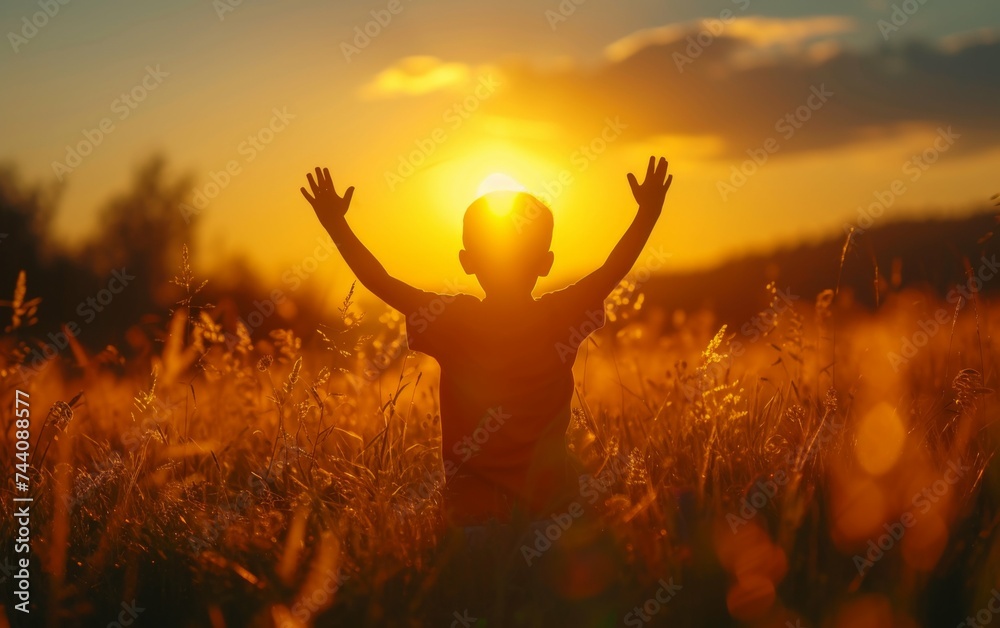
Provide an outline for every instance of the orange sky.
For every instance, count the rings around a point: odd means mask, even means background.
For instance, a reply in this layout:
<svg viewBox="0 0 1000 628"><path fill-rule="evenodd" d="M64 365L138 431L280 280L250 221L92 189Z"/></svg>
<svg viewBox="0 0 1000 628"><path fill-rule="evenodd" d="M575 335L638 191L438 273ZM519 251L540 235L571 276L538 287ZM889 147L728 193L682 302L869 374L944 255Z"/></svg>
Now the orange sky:
<svg viewBox="0 0 1000 628"><path fill-rule="evenodd" d="M514 2L504 11L445 2L408 2L382 27L370 26L387 2L331 7L308 2L243 4L219 16L211 3L67 5L39 33L3 58L4 75L16 86L1 127L6 140L0 157L14 161L30 180L57 181L52 165L104 123L109 130L80 165L67 172L58 233L69 240L94 228L94 208L124 186L134 164L156 149L164 152L177 172L191 171L201 180L189 201L223 183L200 214L198 261L211 267L232 254L243 255L274 278L309 255L322 231L298 191L307 168L326 164L338 185L358 187L348 220L392 274L433 290L464 281L457 257L462 213L490 173L503 173L551 203L555 216L555 270L540 288L554 288L600 264L634 214L625 172L642 168L649 154L666 154L676 179L651 244L670 253L669 269L707 265L744 250L818 237L840 229L898 178L906 188L878 220L984 206L996 189L1000 155L984 112L974 108L907 104L906 90L931 89L936 79L906 66L910 52L877 59L900 84L884 89L850 63L884 43L876 21L889 13L884 3L847 3L810 16L790 7L780 15L758 15L738 1L722 5L733 17L686 2L671 9L643 2L627 12L608 3L583 4L566 20L553 22L542 5ZM996 47L995 31L968 32L987 15L970 14L937 27L930 7L909 26L946 63L960 63L969 49L978 54L962 67L977 68ZM940 129L951 126L959 138L932 151L935 163L925 170L906 163L935 145ZM339 291L352 279L340 261L323 264L318 276ZM678 65L676 54L690 52L685 36L718 29L698 56ZM732 172L754 154L768 156L739 188ZM959 99L979 81L972 75L967 84L938 90ZM22 15L8 6L3 13L7 30L17 30ZM810 97L821 83L834 93L827 104ZM355 27L380 31L362 49ZM124 91L145 96L133 106L120 97ZM780 124L790 114L800 122Z"/></svg>

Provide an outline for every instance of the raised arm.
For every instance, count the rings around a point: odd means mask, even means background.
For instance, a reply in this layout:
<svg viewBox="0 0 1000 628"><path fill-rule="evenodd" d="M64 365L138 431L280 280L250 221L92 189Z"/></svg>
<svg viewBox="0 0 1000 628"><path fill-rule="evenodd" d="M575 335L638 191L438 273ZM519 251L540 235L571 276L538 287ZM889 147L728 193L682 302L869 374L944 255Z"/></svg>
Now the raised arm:
<svg viewBox="0 0 1000 628"><path fill-rule="evenodd" d="M628 273L641 253L660 215L665 199L666 194L672 182L672 175L668 175L668 162L662 156L657 163L656 157L650 157L645 179L641 185L631 172L627 176L633 195L638 204L637 214L632 223L600 268L583 278L577 285L591 299L600 300L608 296Z"/></svg>
<svg viewBox="0 0 1000 628"><path fill-rule="evenodd" d="M328 169L316 168L315 180L311 172L306 176L312 191L311 196L304 187L300 189L304 197L309 201L321 223L331 237L346 262L361 283L376 296L396 310L407 312L417 309L426 299L426 293L390 276L381 264L356 236L346 221L346 213L353 197L354 187L349 187L342 198L337 195Z"/></svg>

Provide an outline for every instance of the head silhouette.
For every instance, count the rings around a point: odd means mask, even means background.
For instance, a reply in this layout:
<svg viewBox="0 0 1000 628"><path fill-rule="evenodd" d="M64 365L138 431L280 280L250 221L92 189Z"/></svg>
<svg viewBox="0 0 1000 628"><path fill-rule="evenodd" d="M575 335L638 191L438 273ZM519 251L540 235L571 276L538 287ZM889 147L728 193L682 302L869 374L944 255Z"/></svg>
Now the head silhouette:
<svg viewBox="0 0 1000 628"><path fill-rule="evenodd" d="M529 297L538 278L549 274L553 261L553 254L550 250L553 227L553 217L550 209L532 195L522 192L497 191L484 195L472 203L466 211L463 226L463 248L458 255L465 272L476 276L488 297L492 295L504 299Z"/></svg>

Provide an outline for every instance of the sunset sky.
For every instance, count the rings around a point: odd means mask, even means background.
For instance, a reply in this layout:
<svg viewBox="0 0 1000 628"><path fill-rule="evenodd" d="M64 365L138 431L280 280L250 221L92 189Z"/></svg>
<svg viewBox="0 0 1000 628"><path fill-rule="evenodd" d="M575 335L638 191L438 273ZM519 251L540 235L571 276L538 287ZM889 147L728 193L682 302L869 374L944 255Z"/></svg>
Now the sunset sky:
<svg viewBox="0 0 1000 628"><path fill-rule="evenodd" d="M69 1L31 37L22 39L23 18L40 10L35 2L4 2L0 12L7 47L0 54L5 99L0 160L14 162L28 180L54 184L59 169L66 187L58 221L59 235L71 239L99 227L93 217L100 203L125 187L136 164L156 150L166 154L175 173L192 172L201 183L195 191L212 192L212 174L232 167L234 173L201 211L198 257L208 267L230 254L244 255L273 278L311 253L322 231L297 189L314 165L328 165L339 188L358 187L348 220L391 273L433 290L463 279L458 259L462 213L490 174L500 173L549 201L555 214L555 268L542 289L556 286L599 265L635 213L624 174L642 169L649 154L666 154L676 179L651 244L669 252L671 270L708 265L740 252L821 237L857 220L857 210L891 194L892 204L878 220L945 214L984 206L1000 188L1000 5L969 0L951 2L864 0L804 3L791 0L684 1L484 2L417 0L350 2L162 1ZM52 167L103 121L109 131L72 172ZM329 262L320 275L337 288L351 279L341 262ZM768 158L742 181L732 174L752 154ZM133 108L119 97L135 88L146 94ZM932 165L911 162L925 152Z"/></svg>

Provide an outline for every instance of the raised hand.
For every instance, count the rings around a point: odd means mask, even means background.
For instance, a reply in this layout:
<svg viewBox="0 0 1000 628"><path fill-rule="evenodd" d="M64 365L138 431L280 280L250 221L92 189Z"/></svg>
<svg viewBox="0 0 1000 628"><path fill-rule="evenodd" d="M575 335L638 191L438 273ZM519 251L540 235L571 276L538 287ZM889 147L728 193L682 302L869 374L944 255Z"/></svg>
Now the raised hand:
<svg viewBox="0 0 1000 628"><path fill-rule="evenodd" d="M301 193L311 205L320 221L324 226L329 225L333 219L342 217L346 214L352 199L355 188L352 186L347 189L342 197L337 194L328 169L316 167L314 179L312 172L307 174L307 178L312 191L312 197L304 187L300 188Z"/></svg>
<svg viewBox="0 0 1000 628"><path fill-rule="evenodd" d="M651 213L658 216L664 203L666 194L672 182L672 175L667 176L668 162L662 156L657 163L655 156L650 158L645 178L641 185L633 173L626 175L634 197L638 203L641 211Z"/></svg>

